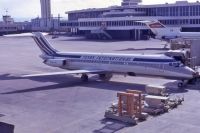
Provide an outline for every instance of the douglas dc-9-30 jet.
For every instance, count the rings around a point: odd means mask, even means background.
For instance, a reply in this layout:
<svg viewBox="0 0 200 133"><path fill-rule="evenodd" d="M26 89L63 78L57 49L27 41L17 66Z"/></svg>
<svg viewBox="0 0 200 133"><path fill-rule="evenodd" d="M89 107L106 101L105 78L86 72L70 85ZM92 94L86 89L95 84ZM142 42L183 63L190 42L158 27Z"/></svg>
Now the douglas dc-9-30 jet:
<svg viewBox="0 0 200 133"><path fill-rule="evenodd" d="M25 75L21 77L30 77L51 76L55 75L76 74L81 74L81 81L88 81L88 74L95 74L99 75L99 79L104 80L108 80L115 74L121 74L131 76L152 76L165 78L181 80L182 81L191 80L196 78L198 74L192 69L184 65L180 62L171 57L164 55L155 55L133 54L127 54L105 53L69 52L61 52L53 48L43 34L39 32L34 33L27 33L15 35L6 35L9 36L16 36L20 37L28 36L33 38L35 42L38 46L42 53L40 56L45 64L52 67L57 67L68 71L58 72L54 72L37 74ZM183 84L183 82L179 82L178 85L180 88Z"/></svg>

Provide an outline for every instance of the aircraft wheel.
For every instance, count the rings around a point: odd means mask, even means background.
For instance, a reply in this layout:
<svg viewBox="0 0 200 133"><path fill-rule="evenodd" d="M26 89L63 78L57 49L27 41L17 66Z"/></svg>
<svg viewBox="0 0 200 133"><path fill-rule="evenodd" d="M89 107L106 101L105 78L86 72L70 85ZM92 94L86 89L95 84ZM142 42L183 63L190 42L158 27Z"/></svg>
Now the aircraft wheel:
<svg viewBox="0 0 200 133"><path fill-rule="evenodd" d="M88 75L86 74L82 74L81 79L83 82L88 82Z"/></svg>
<svg viewBox="0 0 200 133"><path fill-rule="evenodd" d="M179 82L178 84L178 88L182 88L184 85L184 83L183 82Z"/></svg>
<svg viewBox="0 0 200 133"><path fill-rule="evenodd" d="M99 79L103 81L109 81L112 77L114 75L110 74L99 74Z"/></svg>

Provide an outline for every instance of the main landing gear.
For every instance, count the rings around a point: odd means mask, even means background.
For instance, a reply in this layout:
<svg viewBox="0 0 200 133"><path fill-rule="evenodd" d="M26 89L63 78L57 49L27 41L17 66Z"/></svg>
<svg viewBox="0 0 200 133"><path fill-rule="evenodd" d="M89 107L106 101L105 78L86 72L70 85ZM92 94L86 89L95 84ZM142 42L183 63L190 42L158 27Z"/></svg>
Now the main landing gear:
<svg viewBox="0 0 200 133"><path fill-rule="evenodd" d="M190 84L195 84L197 82L197 78L193 78L193 79L186 81L182 80L180 83L179 81L177 85L178 87L179 88L183 88L185 85Z"/></svg>
<svg viewBox="0 0 200 133"><path fill-rule="evenodd" d="M109 81L112 77L114 75L110 74L99 74L99 79L103 81ZM81 76L81 80L84 82L88 82L89 79L87 74L82 74Z"/></svg>
<svg viewBox="0 0 200 133"><path fill-rule="evenodd" d="M103 81L109 81L112 77L114 75L110 74L99 74L99 79Z"/></svg>
<svg viewBox="0 0 200 133"><path fill-rule="evenodd" d="M88 75L86 74L82 74L81 79L83 82L88 82Z"/></svg>

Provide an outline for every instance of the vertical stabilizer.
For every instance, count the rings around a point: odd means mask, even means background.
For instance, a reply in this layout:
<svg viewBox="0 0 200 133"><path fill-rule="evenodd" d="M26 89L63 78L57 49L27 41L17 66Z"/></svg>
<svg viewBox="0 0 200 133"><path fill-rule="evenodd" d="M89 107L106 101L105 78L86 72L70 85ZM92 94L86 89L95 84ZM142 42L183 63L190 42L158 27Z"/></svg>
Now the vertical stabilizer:
<svg viewBox="0 0 200 133"><path fill-rule="evenodd" d="M32 37L42 52L44 54L49 56L53 56L56 55L57 50L53 48L43 35L43 34L39 32L34 32Z"/></svg>
<svg viewBox="0 0 200 133"><path fill-rule="evenodd" d="M180 30L179 26L178 28L176 27L167 27L158 21L137 21L145 24L146 24L149 29L158 37L156 38L177 38L175 37L179 36Z"/></svg>

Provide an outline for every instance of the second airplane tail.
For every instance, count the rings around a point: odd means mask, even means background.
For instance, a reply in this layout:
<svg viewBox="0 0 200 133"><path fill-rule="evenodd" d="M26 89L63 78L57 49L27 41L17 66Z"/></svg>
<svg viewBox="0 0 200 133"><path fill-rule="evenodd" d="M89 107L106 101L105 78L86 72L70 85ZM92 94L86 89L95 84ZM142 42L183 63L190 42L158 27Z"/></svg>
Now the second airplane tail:
<svg viewBox="0 0 200 133"><path fill-rule="evenodd" d="M167 27L158 21L137 21L145 24L146 24L146 26L150 29L151 29L152 32L156 35L158 35L160 33L158 32L166 28Z"/></svg>
<svg viewBox="0 0 200 133"><path fill-rule="evenodd" d="M167 27L158 21L137 21L145 24L146 24L149 29L158 37L156 38L170 38L168 39L172 38L176 38L176 35L177 37L180 31L180 28L178 27Z"/></svg>

